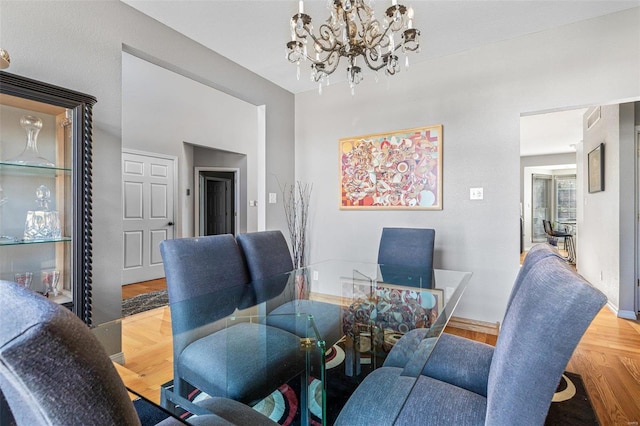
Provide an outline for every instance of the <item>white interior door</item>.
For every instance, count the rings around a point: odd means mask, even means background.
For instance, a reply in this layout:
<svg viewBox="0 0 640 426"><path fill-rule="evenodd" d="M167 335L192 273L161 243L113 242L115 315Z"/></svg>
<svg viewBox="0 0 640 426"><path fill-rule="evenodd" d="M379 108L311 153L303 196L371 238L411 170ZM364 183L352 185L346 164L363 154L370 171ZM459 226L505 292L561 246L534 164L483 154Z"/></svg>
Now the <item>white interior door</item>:
<svg viewBox="0 0 640 426"><path fill-rule="evenodd" d="M122 160L123 208L123 285L165 277L159 247L161 241L174 238L174 186L175 160L136 153L123 152Z"/></svg>

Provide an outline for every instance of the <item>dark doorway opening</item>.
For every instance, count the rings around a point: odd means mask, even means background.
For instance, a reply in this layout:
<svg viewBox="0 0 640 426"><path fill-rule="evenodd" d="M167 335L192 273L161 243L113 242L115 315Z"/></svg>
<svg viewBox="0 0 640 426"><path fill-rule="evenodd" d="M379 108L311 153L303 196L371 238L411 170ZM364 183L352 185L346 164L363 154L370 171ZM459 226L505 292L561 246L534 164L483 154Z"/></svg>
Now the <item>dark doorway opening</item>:
<svg viewBox="0 0 640 426"><path fill-rule="evenodd" d="M199 174L200 205L199 206L199 235L236 234L235 223L236 213L235 209L236 187L235 172L215 171L201 171Z"/></svg>

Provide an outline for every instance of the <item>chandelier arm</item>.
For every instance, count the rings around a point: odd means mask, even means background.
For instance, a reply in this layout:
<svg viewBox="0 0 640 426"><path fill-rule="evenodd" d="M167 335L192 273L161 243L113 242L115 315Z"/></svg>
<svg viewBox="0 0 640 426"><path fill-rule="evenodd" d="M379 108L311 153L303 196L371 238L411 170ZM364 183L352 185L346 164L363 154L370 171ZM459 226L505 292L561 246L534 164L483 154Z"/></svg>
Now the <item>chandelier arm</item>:
<svg viewBox="0 0 640 426"><path fill-rule="evenodd" d="M330 52L338 50L342 47L342 43L339 42L337 37L330 26L325 23L319 27L320 38L316 37L313 33L307 32L314 42L314 46L320 46L321 50L328 52ZM333 44L331 41L330 36L333 36ZM327 46L324 46L326 42Z"/></svg>
<svg viewBox="0 0 640 426"><path fill-rule="evenodd" d="M390 40L388 35L390 28L391 27L387 27L384 31L384 32L376 36L372 37L370 45L365 46L369 49L372 49L379 45L382 48L386 48L389 44L389 40ZM366 41L366 38L362 39Z"/></svg>
<svg viewBox="0 0 640 426"><path fill-rule="evenodd" d="M368 31L364 24L365 22L370 23L372 13L371 12L370 7L363 3L363 6L361 8L357 8L356 15L360 23L359 27L361 30L357 32L362 40L366 40L366 34ZM363 20L362 14L364 12L366 20Z"/></svg>
<svg viewBox="0 0 640 426"><path fill-rule="evenodd" d="M368 68L372 70L377 72L378 71L386 66L386 63L384 62L378 65L369 61L368 55L362 55L364 56L364 60Z"/></svg>
<svg viewBox="0 0 640 426"><path fill-rule="evenodd" d="M341 54L340 56L339 52L334 50L323 60L319 61L314 58L312 58L307 55L307 59L317 65L326 64L330 66L328 68L324 67L322 70L327 76L332 74L337 68L340 62Z"/></svg>

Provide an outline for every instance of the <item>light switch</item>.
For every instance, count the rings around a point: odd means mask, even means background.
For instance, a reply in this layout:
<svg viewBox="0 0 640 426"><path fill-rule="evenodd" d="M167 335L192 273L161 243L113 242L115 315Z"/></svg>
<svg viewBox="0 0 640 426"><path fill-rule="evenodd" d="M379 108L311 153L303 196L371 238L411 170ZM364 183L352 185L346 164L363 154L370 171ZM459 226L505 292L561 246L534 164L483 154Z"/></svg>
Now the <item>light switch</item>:
<svg viewBox="0 0 640 426"><path fill-rule="evenodd" d="M483 198L483 188L481 187L477 188L470 188L470 200L482 200Z"/></svg>
<svg viewBox="0 0 640 426"><path fill-rule="evenodd" d="M269 193L269 203L273 204L277 202L277 194L275 193Z"/></svg>

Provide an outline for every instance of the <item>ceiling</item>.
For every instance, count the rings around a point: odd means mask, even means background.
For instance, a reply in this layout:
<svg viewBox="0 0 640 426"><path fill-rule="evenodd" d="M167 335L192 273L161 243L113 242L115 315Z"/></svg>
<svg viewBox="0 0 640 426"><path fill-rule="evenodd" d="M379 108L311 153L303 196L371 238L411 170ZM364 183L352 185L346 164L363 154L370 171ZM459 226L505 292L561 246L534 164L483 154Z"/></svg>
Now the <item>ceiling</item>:
<svg viewBox="0 0 640 426"><path fill-rule="evenodd" d="M317 90L317 83L310 82L308 69L303 63L300 81L296 79L296 66L285 59L285 44L290 39L289 20L298 10L298 0L172 0L120 0L132 7L293 93ZM409 2L400 0L415 10L414 27L421 31L421 52L410 56L411 64L462 52L485 45L640 6L640 0L562 0L548 1L504 0L494 1L416 0ZM567 122L578 114L565 111L559 116L547 114L537 118L529 117L523 119L524 125L532 131L526 134L534 144L524 143L522 155L534 155L538 152L570 152L569 145L580 141L582 136L575 136L578 127L581 135L582 120ZM305 12L311 16L316 27L328 17L327 0L305 0ZM346 80L346 72L343 63L331 77L332 84ZM378 0L373 3L377 16L381 16L389 1Z"/></svg>
<svg viewBox="0 0 640 426"><path fill-rule="evenodd" d="M521 156L526 156L552 154L569 153L575 152L575 145L582 141L583 137L583 115L587 108L577 109L541 114L522 116L520 120L520 136Z"/></svg>

